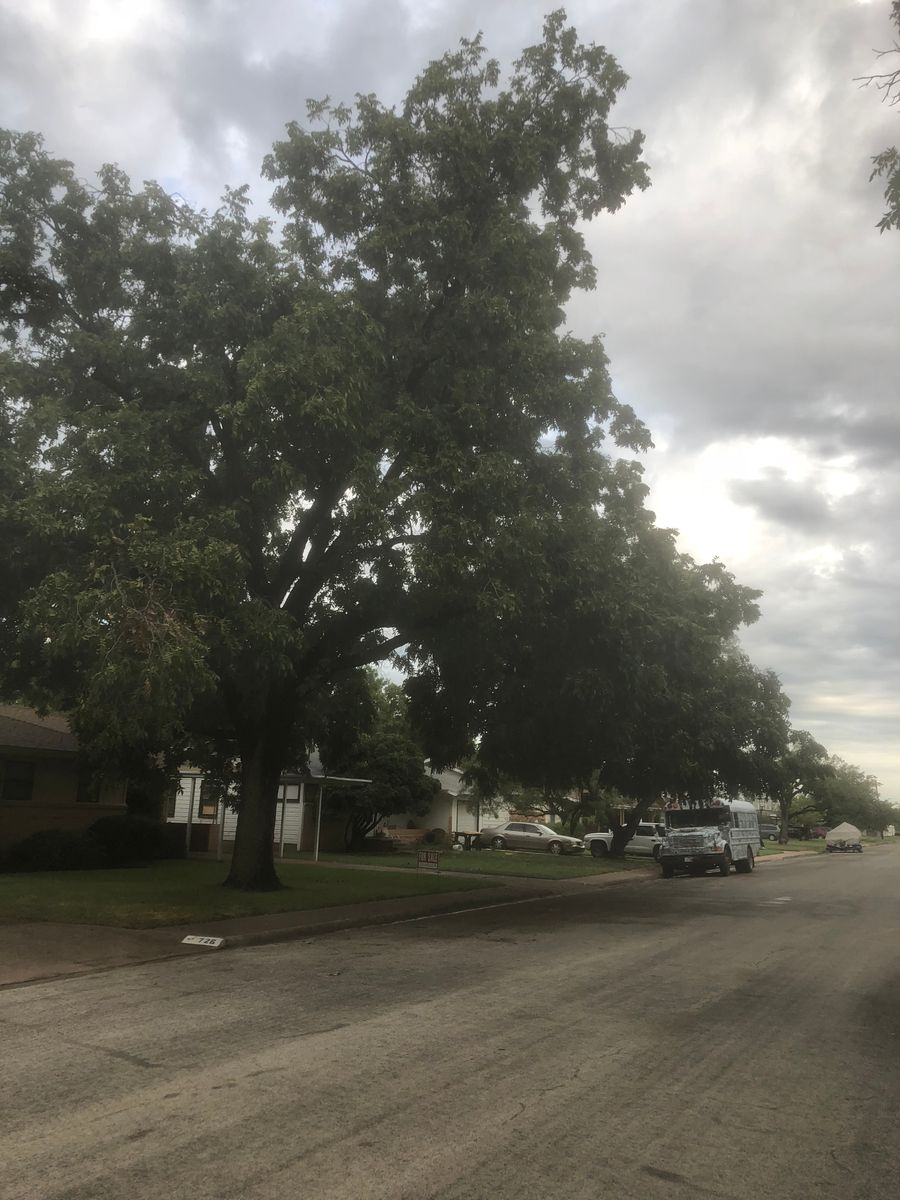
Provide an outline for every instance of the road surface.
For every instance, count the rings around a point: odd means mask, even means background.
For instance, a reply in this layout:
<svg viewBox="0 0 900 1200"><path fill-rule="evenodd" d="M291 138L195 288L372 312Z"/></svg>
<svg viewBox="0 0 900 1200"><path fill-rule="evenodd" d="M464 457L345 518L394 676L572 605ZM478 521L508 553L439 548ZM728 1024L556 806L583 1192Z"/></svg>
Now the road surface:
<svg viewBox="0 0 900 1200"><path fill-rule="evenodd" d="M548 1200L715 1197L791 1200L894 1200L900 1191L900 850L878 848L861 856L829 856L764 866L750 876L644 881L567 897L127 969L0 992L0 1195L5 1200L264 1200L294 1196L309 1200Z"/></svg>

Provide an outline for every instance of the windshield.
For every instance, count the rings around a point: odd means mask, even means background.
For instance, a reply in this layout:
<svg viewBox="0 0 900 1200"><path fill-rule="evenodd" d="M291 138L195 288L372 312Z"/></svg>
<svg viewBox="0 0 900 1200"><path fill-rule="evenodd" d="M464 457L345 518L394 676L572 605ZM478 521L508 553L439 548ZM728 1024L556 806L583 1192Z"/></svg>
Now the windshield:
<svg viewBox="0 0 900 1200"><path fill-rule="evenodd" d="M729 826L731 822L731 813L729 809L724 807L672 810L666 812L667 826L672 829L678 829L724 825Z"/></svg>

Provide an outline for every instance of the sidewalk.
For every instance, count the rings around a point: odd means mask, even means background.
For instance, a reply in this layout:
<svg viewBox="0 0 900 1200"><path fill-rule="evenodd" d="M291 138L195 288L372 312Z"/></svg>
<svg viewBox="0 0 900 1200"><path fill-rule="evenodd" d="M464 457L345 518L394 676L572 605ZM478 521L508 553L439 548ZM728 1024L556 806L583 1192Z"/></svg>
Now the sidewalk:
<svg viewBox="0 0 900 1200"><path fill-rule="evenodd" d="M656 878L657 871L650 869L561 880L516 878L509 880L466 873L465 878L477 878L494 885L483 889L415 896L319 909L215 920L140 930L101 926L48 923L0 923L0 988L190 955L216 953L214 948L182 944L187 934L224 938L224 948L302 939L349 929L420 919L474 909L534 901L545 897Z"/></svg>

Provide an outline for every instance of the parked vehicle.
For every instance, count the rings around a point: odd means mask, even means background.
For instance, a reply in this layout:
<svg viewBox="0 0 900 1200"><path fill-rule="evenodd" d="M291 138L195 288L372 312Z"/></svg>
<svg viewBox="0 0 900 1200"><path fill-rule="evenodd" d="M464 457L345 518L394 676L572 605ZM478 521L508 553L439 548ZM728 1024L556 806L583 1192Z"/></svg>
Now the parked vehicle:
<svg viewBox="0 0 900 1200"><path fill-rule="evenodd" d="M592 833L586 834L583 839L585 846L593 857L598 858L607 856L612 848L613 838L613 834L611 830L605 830Z"/></svg>
<svg viewBox="0 0 900 1200"><path fill-rule="evenodd" d="M828 832L825 839L827 852L854 852L861 853L863 849L860 830L848 822L844 822Z"/></svg>
<svg viewBox="0 0 900 1200"><path fill-rule="evenodd" d="M759 829L761 841L778 841L780 834L780 828L777 824L760 822Z"/></svg>
<svg viewBox="0 0 900 1200"><path fill-rule="evenodd" d="M509 821L500 825L480 830L480 844L496 850L509 849L517 849L537 851L547 851L554 854L583 853L585 843L580 839L556 833L547 826L534 823Z"/></svg>
<svg viewBox="0 0 900 1200"><path fill-rule="evenodd" d="M727 876L733 865L739 873L750 873L754 869L755 859L761 848L758 817L753 805L745 801L715 801L703 807L666 809L666 836L660 851L659 861L663 878L671 878L677 870L692 874L702 874L711 869L718 869L721 875Z"/></svg>
<svg viewBox="0 0 900 1200"><path fill-rule="evenodd" d="M665 839L666 831L665 825L661 823L641 822L637 827L635 834L626 845L626 853L650 856L658 860L661 847Z"/></svg>
<svg viewBox="0 0 900 1200"><path fill-rule="evenodd" d="M632 838L626 844L625 851L630 854L651 856L658 859L659 849L665 837L665 825L661 823L640 822ZM583 840L586 847L594 857L603 857L612 850L613 833L610 829L585 835Z"/></svg>
<svg viewBox="0 0 900 1200"><path fill-rule="evenodd" d="M797 840L810 840L813 836L810 827L805 825L789 825L788 830L788 835L790 839Z"/></svg>

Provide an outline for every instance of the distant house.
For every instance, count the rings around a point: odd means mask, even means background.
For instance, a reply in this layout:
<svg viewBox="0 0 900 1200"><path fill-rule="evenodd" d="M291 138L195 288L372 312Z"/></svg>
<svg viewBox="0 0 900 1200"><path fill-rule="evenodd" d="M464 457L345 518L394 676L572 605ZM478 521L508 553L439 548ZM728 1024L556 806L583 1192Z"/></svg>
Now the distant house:
<svg viewBox="0 0 900 1200"><path fill-rule="evenodd" d="M458 832L478 832L483 828L509 819L509 809L503 805L484 806L478 799L471 788L464 780L464 772L457 768L447 768L440 772L426 772L440 783L441 790L436 794L429 809L424 815L404 813L391 815L385 822L385 830L396 836L411 825L416 830L424 832L435 829L445 830L451 837Z"/></svg>
<svg viewBox="0 0 900 1200"><path fill-rule="evenodd" d="M188 765L181 769L178 785L169 797L166 818L169 823L184 826L185 843L190 853L219 854L234 841L237 824L237 812L214 794L202 772ZM317 755L312 753L306 772L284 773L280 781L273 840L278 849L312 850L315 843L320 798L324 786L327 794L327 775ZM328 819L327 802L321 815L320 845L323 850L344 849L343 821L338 822Z"/></svg>
<svg viewBox="0 0 900 1200"><path fill-rule="evenodd" d="M94 822L100 815L125 812L126 786L124 782L110 783L96 790L81 770L77 740L70 730L67 718L57 714L41 716L33 709L15 705L0 705L0 849L5 849L35 832L51 829L82 830Z"/></svg>

